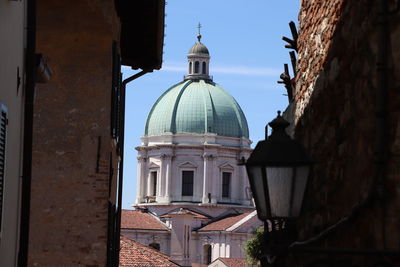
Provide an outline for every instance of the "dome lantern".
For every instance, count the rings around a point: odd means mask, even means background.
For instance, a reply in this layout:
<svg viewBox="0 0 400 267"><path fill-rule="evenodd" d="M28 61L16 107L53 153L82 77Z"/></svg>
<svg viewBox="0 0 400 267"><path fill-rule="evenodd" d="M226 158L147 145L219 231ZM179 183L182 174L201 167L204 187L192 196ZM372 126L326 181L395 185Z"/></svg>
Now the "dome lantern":
<svg viewBox="0 0 400 267"><path fill-rule="evenodd" d="M199 23L198 27L199 31L197 37L198 41L192 46L188 53L188 75L185 76L185 79L201 79L212 80L211 76L209 76L209 65L210 57L209 52L207 48L201 41L202 36L200 32L201 24Z"/></svg>

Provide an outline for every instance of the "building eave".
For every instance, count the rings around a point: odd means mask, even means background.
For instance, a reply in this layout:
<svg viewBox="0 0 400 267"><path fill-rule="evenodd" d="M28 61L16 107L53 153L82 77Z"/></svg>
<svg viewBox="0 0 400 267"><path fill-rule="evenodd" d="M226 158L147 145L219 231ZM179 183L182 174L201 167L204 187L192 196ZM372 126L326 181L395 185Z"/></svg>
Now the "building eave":
<svg viewBox="0 0 400 267"><path fill-rule="evenodd" d="M141 69L150 71L156 69L160 69L162 65L162 61L164 37L165 0L139 0L135 1L127 0L115 0L115 6L121 22L121 55L122 65L130 66L134 69Z"/></svg>

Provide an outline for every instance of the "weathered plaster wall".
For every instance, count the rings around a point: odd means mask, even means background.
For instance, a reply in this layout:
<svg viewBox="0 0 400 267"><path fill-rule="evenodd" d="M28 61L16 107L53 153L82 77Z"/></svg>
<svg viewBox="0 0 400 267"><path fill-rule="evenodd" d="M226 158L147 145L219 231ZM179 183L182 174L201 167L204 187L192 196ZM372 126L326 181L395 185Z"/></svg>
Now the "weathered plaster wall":
<svg viewBox="0 0 400 267"><path fill-rule="evenodd" d="M53 1L39 0L37 4L37 51L47 57L49 64L53 71L53 75L47 84L37 86L35 99L32 189L30 227L29 266L106 266L107 219L107 202L109 198L109 157L113 151L113 160L117 159L110 135L111 84L112 62L112 41L117 40L119 29L114 11L113 1Z"/></svg>
<svg viewBox="0 0 400 267"><path fill-rule="evenodd" d="M307 193L303 216L299 222L300 238L305 240L314 236L343 217L352 214L352 208L366 199L372 186L376 190L376 161L374 155L377 137L377 98L380 94L377 64L378 60L379 24L378 14L380 1L303 0L301 4L298 65L298 73L296 79L296 101L292 104L295 111L292 120L296 123L295 135L308 149L316 161L312 174L310 189ZM387 174L385 189L386 203L376 200L360 210L355 219L341 227L322 241L309 245L346 248L387 249L400 250L400 218L397 213L400 208L400 149L399 145L400 131L400 98L398 93L400 88L400 66L396 63L400 62L400 30L399 25L400 13L388 15L389 24L388 55L389 60L388 71L388 100L385 110L388 120L386 129L388 133L384 142L388 151L388 161L382 164ZM376 257L353 257L353 262L366 267L377 261ZM324 255L308 255L304 259L297 255L296 263L305 263ZM390 10L394 8L394 1L388 1ZM335 255L337 261L344 255Z"/></svg>

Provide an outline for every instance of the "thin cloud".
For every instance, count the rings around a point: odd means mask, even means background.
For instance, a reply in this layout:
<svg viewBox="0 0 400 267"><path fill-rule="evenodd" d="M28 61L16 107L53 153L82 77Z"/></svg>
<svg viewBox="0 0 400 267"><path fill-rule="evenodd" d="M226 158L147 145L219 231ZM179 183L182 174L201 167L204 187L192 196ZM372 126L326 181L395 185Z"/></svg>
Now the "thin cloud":
<svg viewBox="0 0 400 267"><path fill-rule="evenodd" d="M188 69L186 67L182 66L165 65L163 65L161 69L161 70L165 71L176 72L184 72Z"/></svg>
<svg viewBox="0 0 400 267"><path fill-rule="evenodd" d="M283 71L281 70L270 68L258 68L242 66L234 66L230 67L216 67L211 70L216 73L229 74L243 75L256 76L274 76L278 75Z"/></svg>
<svg viewBox="0 0 400 267"><path fill-rule="evenodd" d="M262 68L242 66L216 66L210 68L210 72L214 73L227 74L239 75L252 76L275 76L279 75L282 71L277 69L271 68ZM187 71L187 67L182 65L164 65L162 68L163 71L178 72L183 72Z"/></svg>

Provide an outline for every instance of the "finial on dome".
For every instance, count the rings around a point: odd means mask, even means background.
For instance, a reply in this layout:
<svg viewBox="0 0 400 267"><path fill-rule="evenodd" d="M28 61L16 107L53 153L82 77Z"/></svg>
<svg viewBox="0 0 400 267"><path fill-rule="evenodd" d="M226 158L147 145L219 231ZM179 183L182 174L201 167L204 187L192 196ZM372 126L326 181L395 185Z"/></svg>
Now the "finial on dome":
<svg viewBox="0 0 400 267"><path fill-rule="evenodd" d="M197 36L198 42L201 42L201 38L202 36L200 32L200 30L202 26L200 23L199 23L197 27L198 29L198 35Z"/></svg>

